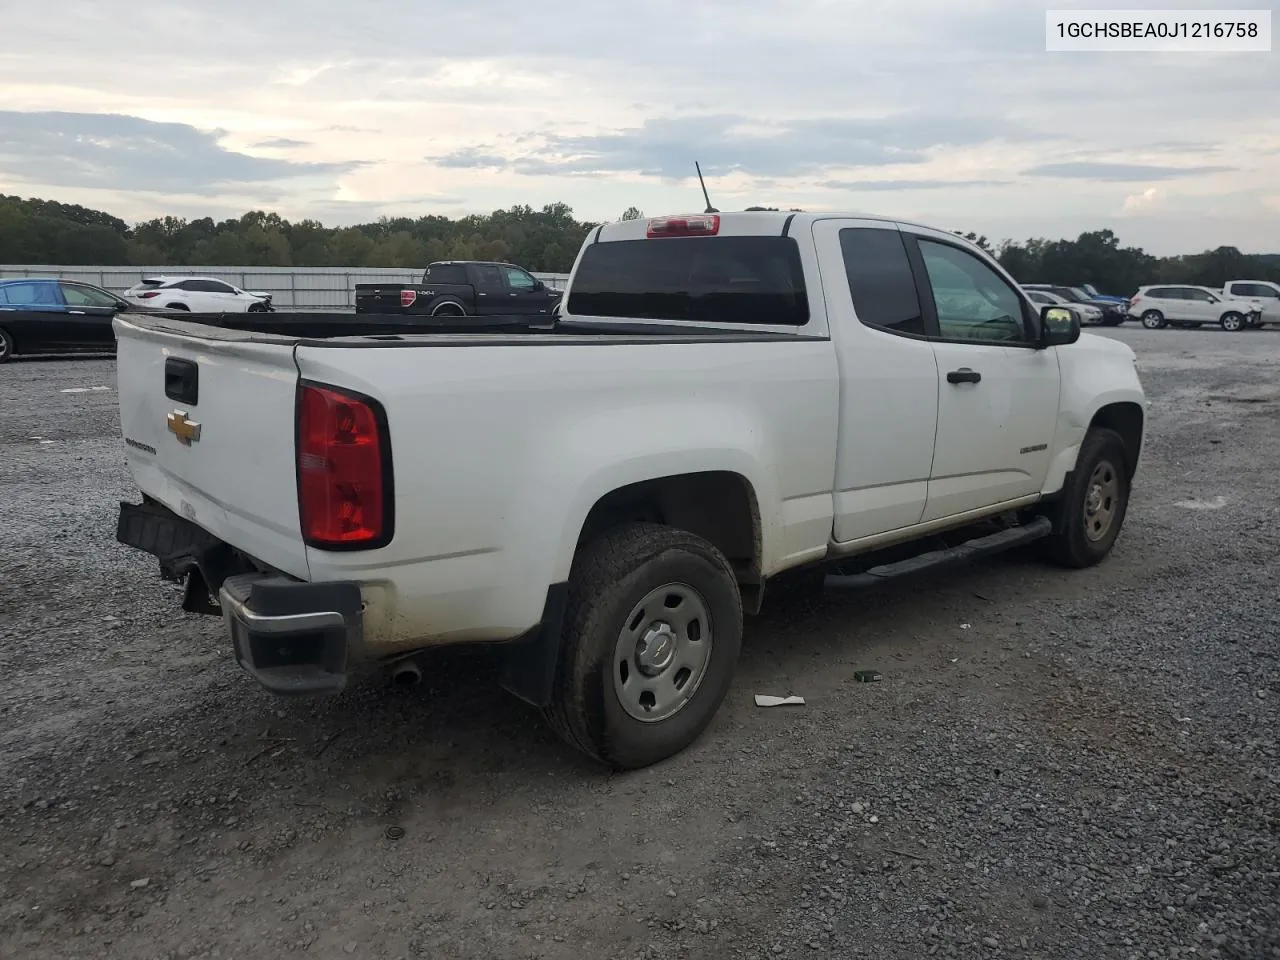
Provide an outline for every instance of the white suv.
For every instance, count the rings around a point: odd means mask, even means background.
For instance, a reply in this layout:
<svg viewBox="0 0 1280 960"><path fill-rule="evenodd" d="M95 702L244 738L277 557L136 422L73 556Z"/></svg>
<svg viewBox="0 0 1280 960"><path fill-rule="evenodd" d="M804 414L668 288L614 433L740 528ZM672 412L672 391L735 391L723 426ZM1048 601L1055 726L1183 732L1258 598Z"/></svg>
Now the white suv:
<svg viewBox="0 0 1280 960"><path fill-rule="evenodd" d="M224 281L209 277L161 277L145 278L124 293L124 298L132 303L151 308L168 309L204 313L268 312L273 310L271 294L263 291L246 291Z"/></svg>
<svg viewBox="0 0 1280 960"><path fill-rule="evenodd" d="M1266 323L1280 323L1280 283L1263 280L1230 280L1224 285L1223 292L1228 298L1247 299L1257 302L1261 310L1260 318L1256 325L1260 326Z"/></svg>
<svg viewBox="0 0 1280 960"><path fill-rule="evenodd" d="M1130 300L1128 310L1129 315L1140 319L1146 329L1162 329L1170 325L1198 327L1206 323L1218 323L1225 331L1236 332L1255 324L1260 311L1258 304L1249 300L1223 297L1221 293L1206 287L1187 285L1154 285L1140 287Z"/></svg>

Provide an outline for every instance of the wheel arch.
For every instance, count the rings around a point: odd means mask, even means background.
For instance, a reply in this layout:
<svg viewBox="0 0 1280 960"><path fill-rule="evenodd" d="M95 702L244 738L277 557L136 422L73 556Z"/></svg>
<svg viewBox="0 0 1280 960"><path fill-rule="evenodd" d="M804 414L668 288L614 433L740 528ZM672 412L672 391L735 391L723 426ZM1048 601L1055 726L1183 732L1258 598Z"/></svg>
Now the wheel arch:
<svg viewBox="0 0 1280 960"><path fill-rule="evenodd" d="M1120 401L1104 405L1096 411L1090 421L1088 430L1099 428L1109 429L1119 435L1125 446L1125 467L1127 479L1132 480L1136 472L1144 441L1145 419L1145 411L1141 405L1133 401Z"/></svg>
<svg viewBox="0 0 1280 960"><path fill-rule="evenodd" d="M587 512L580 527L574 549L575 557L583 546L608 529L629 521L648 521L684 530L710 542L728 559L741 585L748 587L758 585L761 579L763 537L759 502L754 486L743 474L730 470L706 470L659 476L617 487L598 497Z"/></svg>

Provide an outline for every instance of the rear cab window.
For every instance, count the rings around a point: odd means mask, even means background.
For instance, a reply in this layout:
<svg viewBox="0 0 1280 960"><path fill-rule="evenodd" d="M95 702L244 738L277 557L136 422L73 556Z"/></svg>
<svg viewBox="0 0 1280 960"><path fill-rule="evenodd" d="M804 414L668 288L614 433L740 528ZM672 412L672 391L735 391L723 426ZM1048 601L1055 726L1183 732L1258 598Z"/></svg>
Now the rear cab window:
<svg viewBox="0 0 1280 960"><path fill-rule="evenodd" d="M803 326L809 322L810 311L799 248L793 238L776 235L722 235L606 241L588 244L575 271L565 311L570 315L631 320L686 321L692 323Z"/></svg>

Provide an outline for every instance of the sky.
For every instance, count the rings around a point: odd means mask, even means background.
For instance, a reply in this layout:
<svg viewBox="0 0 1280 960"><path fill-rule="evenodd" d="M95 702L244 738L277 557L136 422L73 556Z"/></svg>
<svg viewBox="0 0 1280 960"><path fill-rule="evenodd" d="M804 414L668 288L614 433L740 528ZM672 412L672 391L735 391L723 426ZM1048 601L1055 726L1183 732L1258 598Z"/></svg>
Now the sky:
<svg viewBox="0 0 1280 960"><path fill-rule="evenodd" d="M522 204L568 203L582 220L612 220L633 205L650 215L698 211L703 205L692 164L700 160L715 206L726 211L755 205L879 214L1007 239L1073 237L1085 230L1111 228L1127 244L1163 255L1234 245L1248 252L1280 252L1280 53L1045 53L1045 6L1020 0L634 0L628 5L571 0L450 2L365 0L46 0L6 6L0 58L0 192L96 206L132 222L160 215L225 218L256 208L341 225L389 216L462 215ZM1201 1L1180 6L1229 9L1237 4ZM1132 9L1172 6L1166 1L1126 3ZM1058 10L1098 6L1058 1Z"/></svg>

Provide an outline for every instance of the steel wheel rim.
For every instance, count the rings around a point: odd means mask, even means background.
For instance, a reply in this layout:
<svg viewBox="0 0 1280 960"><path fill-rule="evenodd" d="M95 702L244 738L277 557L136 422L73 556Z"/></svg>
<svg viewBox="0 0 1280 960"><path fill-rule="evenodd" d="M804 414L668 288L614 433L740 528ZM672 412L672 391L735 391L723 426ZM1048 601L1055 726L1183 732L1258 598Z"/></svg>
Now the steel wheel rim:
<svg viewBox="0 0 1280 960"><path fill-rule="evenodd" d="M1091 542L1097 542L1103 539L1110 530L1119 507L1119 476L1115 466L1106 459L1096 465L1091 475L1086 489L1084 509L1084 533Z"/></svg>
<svg viewBox="0 0 1280 960"><path fill-rule="evenodd" d="M662 722L676 715L691 701L705 676L710 662L713 643L712 625L708 605L700 593L685 583L668 583L652 590L634 606L625 621L616 642L611 669L615 694L624 711L635 720L648 723Z"/></svg>

